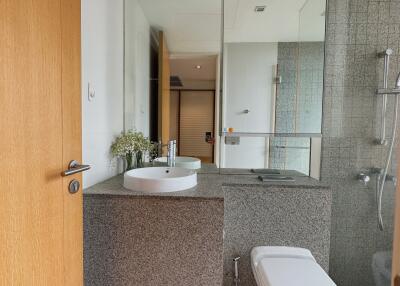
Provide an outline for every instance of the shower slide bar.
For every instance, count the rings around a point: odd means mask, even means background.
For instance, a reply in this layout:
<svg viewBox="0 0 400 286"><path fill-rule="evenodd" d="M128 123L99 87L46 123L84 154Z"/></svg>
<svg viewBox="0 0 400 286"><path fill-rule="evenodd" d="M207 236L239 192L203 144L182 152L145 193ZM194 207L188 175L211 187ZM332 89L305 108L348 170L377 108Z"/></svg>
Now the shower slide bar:
<svg viewBox="0 0 400 286"><path fill-rule="evenodd" d="M382 97L381 118L380 138L376 140L376 143L380 145L385 145L387 144L386 135L386 117L385 119L387 104L387 95L385 92ZM378 58L383 58L384 60L383 77L383 89L381 90L386 90L388 87L388 79L390 60L390 56L392 55L393 51L393 50L389 48L377 54Z"/></svg>
<svg viewBox="0 0 400 286"><path fill-rule="evenodd" d="M385 127L387 112L386 108L388 95L392 95L395 96L394 113L392 128L392 133L390 138L390 142L385 162L384 168L379 171L376 182L377 215L379 228L382 232L384 229L382 214L382 197L385 184L386 180L392 176L388 176L388 171L391 161L396 138L397 123L398 119L399 109L400 83L400 72L398 75L394 88L388 88L388 83L389 65L390 55L394 52L390 49L388 49L383 52L377 55L384 58L384 67L383 88L378 89L376 93L377 95L382 96L381 133L381 137L378 143L382 145L386 145L387 143L385 131ZM396 177L391 178L394 184L396 183Z"/></svg>

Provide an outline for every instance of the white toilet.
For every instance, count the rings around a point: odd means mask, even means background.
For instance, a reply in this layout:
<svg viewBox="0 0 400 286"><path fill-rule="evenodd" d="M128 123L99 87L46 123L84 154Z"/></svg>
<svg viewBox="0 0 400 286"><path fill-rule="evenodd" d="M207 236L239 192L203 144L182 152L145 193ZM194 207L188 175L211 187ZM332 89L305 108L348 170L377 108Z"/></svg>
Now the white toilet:
<svg viewBox="0 0 400 286"><path fill-rule="evenodd" d="M262 246L251 249L251 259L252 269L258 286L334 286L336 285L316 261L312 254L308 249L291 247L283 247Z"/></svg>

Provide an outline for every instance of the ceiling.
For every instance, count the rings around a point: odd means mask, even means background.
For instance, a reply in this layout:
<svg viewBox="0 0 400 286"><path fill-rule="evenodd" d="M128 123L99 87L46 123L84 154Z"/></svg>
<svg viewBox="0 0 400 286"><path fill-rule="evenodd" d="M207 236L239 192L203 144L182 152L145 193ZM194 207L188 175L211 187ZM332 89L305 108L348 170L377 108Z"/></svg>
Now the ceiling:
<svg viewBox="0 0 400 286"><path fill-rule="evenodd" d="M189 58L187 57L173 57L170 61L170 67L171 75L177 76L181 79L184 88L194 88L195 85L198 90L198 88L215 89L215 84L217 68L217 56L198 56ZM201 67L199 70L195 67L199 65Z"/></svg>
<svg viewBox="0 0 400 286"><path fill-rule="evenodd" d="M224 33L225 42L273 42L308 41L323 41L325 30L325 17L323 16L325 11L325 0L225 0L224 27L225 35ZM256 6L264 6L265 4L266 8L264 12L258 13L254 11Z"/></svg>
<svg viewBox="0 0 400 286"><path fill-rule="evenodd" d="M163 30L166 36L168 48L171 53L217 53L220 51L221 31L221 4L220 0L138 0L151 26L159 30Z"/></svg>
<svg viewBox="0 0 400 286"><path fill-rule="evenodd" d="M216 56L203 56L205 57L183 58L172 58L170 61L170 67L171 75L178 75L181 79L194 80L216 80ZM198 64L201 68L199 69L195 68Z"/></svg>
<svg viewBox="0 0 400 286"><path fill-rule="evenodd" d="M225 42L271 42L304 40L305 41L320 41L324 39L325 23L325 17L320 15L325 11L325 0L225 0L225 24ZM169 49L172 54L187 53L219 53L221 36L220 26L221 22L221 0L138 0L144 12L152 27L165 32ZM254 12L255 6L266 5L266 12L258 13Z"/></svg>

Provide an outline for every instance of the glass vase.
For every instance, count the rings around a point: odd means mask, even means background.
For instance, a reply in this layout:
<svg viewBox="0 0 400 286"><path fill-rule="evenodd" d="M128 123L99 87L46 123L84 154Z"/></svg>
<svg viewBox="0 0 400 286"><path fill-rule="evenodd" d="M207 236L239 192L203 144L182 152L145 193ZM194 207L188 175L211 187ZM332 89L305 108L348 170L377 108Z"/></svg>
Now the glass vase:
<svg viewBox="0 0 400 286"><path fill-rule="evenodd" d="M133 163L133 154L131 153L127 153L125 157L126 161L126 171L132 170L134 168Z"/></svg>
<svg viewBox="0 0 400 286"><path fill-rule="evenodd" d="M143 152L141 151L140 151L136 153L136 168L143 168L144 166L143 156Z"/></svg>

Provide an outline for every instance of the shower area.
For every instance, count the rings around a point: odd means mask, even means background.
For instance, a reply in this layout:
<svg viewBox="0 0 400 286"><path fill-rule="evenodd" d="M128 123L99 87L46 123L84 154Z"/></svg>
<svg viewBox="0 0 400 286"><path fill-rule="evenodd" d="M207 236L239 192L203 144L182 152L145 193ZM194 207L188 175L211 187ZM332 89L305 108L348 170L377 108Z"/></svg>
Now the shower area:
<svg viewBox="0 0 400 286"><path fill-rule="evenodd" d="M279 80L276 84L276 97L274 131L278 133L303 133L301 134L321 133L322 104L323 84L324 54L324 42L315 41L309 42L282 42L278 43L278 53L276 75ZM319 142L320 138L304 138L277 137L275 138L270 138L269 163L269 168L294 170L307 175L312 175L310 160L312 147L316 140Z"/></svg>
<svg viewBox="0 0 400 286"><path fill-rule="evenodd" d="M400 35L400 1L344 0L328 0L325 61L323 116L323 128L321 180L331 186L333 194L330 266L330 275L338 285L343 286L382 286L390 285L396 176L397 160L395 152L399 145L399 138L393 139L398 133L400 124L395 124L397 115L397 98L395 89L400 70L399 61Z"/></svg>

